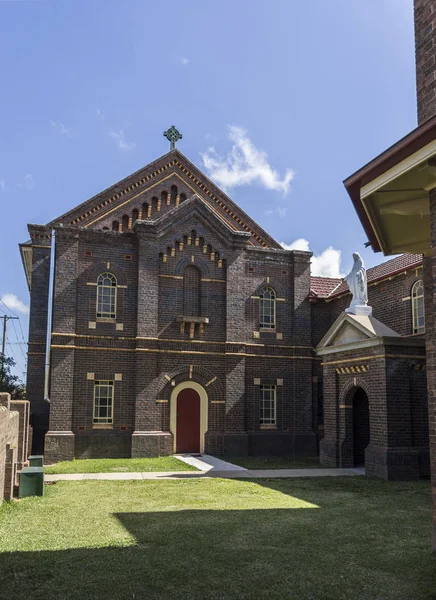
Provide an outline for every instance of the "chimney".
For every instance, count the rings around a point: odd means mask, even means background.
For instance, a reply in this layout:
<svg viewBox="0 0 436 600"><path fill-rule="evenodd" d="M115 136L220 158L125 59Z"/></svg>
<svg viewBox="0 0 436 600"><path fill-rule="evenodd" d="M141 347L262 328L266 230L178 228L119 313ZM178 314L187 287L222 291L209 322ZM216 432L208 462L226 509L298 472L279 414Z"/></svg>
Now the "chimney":
<svg viewBox="0 0 436 600"><path fill-rule="evenodd" d="M421 125L430 118L436 115L436 0L414 0L415 38L417 103L418 113L418 124Z"/></svg>

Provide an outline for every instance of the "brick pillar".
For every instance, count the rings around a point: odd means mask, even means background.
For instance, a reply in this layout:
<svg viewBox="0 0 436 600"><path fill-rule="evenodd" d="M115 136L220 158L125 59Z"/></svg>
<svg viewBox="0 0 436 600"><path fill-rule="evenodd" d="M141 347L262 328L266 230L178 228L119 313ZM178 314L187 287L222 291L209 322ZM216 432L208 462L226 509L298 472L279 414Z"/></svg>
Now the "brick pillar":
<svg viewBox="0 0 436 600"><path fill-rule="evenodd" d="M313 415L312 388L312 366L309 353L307 359L294 359L289 366L292 374L293 400L293 413L290 427L294 437L294 448L304 448L304 455L317 455L317 437ZM313 253L301 251L292 251L292 268L291 272L292 292L290 312L289 317L292 322L292 345L312 348L312 329L311 306L309 302L310 286L310 260Z"/></svg>
<svg viewBox="0 0 436 600"><path fill-rule="evenodd" d="M430 467L432 482L433 516L432 531L432 548L436 552L436 332L435 321L436 299L436 189L430 191L429 196L430 200L431 236L431 251L430 255L424 258L425 317L426 339L427 379L428 405L429 434L430 450Z"/></svg>
<svg viewBox="0 0 436 600"><path fill-rule="evenodd" d="M418 123L421 125L436 114L436 0L415 0L415 41L416 63L416 78Z"/></svg>
<svg viewBox="0 0 436 600"><path fill-rule="evenodd" d="M223 441L223 453L229 455L243 455L248 453L248 436L245 430L245 370L246 362L245 358L230 354L226 356L225 365L226 390L225 395L225 418L224 423L225 429ZM235 343L227 345L227 352L236 354L239 350L244 349L245 333L245 318L246 301L249 296L248 290L244 287L245 277L245 253L240 250L236 250L227 256L227 290L226 325L227 329L226 338L228 342L238 342L241 346Z"/></svg>
<svg viewBox="0 0 436 600"><path fill-rule="evenodd" d="M29 443L29 402L26 400L11 400L10 403L11 410L18 412L19 416L19 433L18 438L17 461L17 468L19 471L26 465L29 454L28 441Z"/></svg>
<svg viewBox="0 0 436 600"><path fill-rule="evenodd" d="M159 368L157 354L138 351L136 356L135 385L135 429L132 436L132 457L142 457L172 454L172 436L169 430L169 421L167 431L162 431L162 405L156 403L156 380ZM150 338L157 338L159 321L158 317L159 303L159 245L153 233L144 232L137 226L138 252L138 290L137 313L137 338L149 338L144 340L138 339L138 347L150 347L151 342Z"/></svg>
<svg viewBox="0 0 436 600"><path fill-rule="evenodd" d="M14 487L16 479L16 455L17 449L12 446L11 444L7 444L6 449L5 473L4 494L4 500L13 500L13 495Z"/></svg>
<svg viewBox="0 0 436 600"><path fill-rule="evenodd" d="M73 460L75 453L75 437L72 430L74 403L74 380L75 338L71 336L71 341L67 347L56 347L56 338L52 340L50 384L50 427L45 439L45 462L50 463L62 460ZM58 228L56 232L56 247L54 293L53 306L53 332L71 334L76 334L77 291L79 236L77 231Z"/></svg>
<svg viewBox="0 0 436 600"><path fill-rule="evenodd" d="M339 448L339 436L340 432L339 413L339 403L337 389L337 378L335 368L326 364L323 368L323 386L324 418L324 436L320 442L320 463L328 467L340 467Z"/></svg>
<svg viewBox="0 0 436 600"><path fill-rule="evenodd" d="M44 401L44 383L47 319L49 284L51 231L47 227L30 225L29 230L32 240L32 286L30 300L28 365L27 370L27 397L31 405L31 419L34 430L33 440L34 444L32 451L38 454L44 453L44 437L49 427L49 404Z"/></svg>

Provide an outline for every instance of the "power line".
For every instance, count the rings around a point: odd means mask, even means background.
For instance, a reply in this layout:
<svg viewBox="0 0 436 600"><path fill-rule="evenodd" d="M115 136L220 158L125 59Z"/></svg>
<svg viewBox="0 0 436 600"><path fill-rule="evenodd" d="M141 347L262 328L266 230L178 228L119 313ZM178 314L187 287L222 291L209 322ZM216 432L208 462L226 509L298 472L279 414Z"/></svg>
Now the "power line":
<svg viewBox="0 0 436 600"><path fill-rule="evenodd" d="M27 364L27 358L23 350L22 345L19 345L19 347L24 359L24 365L26 368ZM14 320L12 320L12 324L14 331L16 339L18 340L18 335L15 326ZM19 320L18 318L18 322L20 322Z"/></svg>
<svg viewBox="0 0 436 600"><path fill-rule="evenodd" d="M4 302L2 298L0 298L0 302L16 317L19 318L17 314Z"/></svg>

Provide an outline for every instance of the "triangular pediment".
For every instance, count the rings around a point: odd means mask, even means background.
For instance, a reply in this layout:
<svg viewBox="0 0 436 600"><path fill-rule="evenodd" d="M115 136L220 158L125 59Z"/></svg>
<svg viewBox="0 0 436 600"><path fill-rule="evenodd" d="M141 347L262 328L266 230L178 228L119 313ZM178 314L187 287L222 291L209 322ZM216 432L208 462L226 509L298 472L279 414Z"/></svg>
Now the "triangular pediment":
<svg viewBox="0 0 436 600"><path fill-rule="evenodd" d="M250 245L268 248L281 248L281 245L270 236L178 150L174 149L170 152L51 222L48 227L59 223L93 229L110 229L120 231L131 230L136 219L157 221L166 213L171 211L195 194L227 225L230 230L244 232L250 235Z"/></svg>
<svg viewBox="0 0 436 600"><path fill-rule="evenodd" d="M181 232L189 233L192 228L200 224L217 238L225 245L229 244L238 245L246 245L250 239L250 234L246 232L236 231L231 228L210 206L210 205L197 195L193 196L180 205L174 208L160 217L156 220L138 220L134 226L134 230L139 232L143 231L158 238L173 236L180 237Z"/></svg>
<svg viewBox="0 0 436 600"><path fill-rule="evenodd" d="M371 315L356 315L343 312L335 321L316 348L317 352L321 354L329 349L334 350L346 349L361 345L366 342L374 341L378 339L387 337L392 338L398 338L400 337L395 331L388 327Z"/></svg>

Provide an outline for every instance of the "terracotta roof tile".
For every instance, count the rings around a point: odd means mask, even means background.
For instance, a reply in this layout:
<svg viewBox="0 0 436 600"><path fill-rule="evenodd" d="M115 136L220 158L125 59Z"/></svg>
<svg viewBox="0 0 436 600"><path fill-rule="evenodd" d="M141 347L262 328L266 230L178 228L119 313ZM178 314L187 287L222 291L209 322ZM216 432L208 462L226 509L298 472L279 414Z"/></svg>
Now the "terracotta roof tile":
<svg viewBox="0 0 436 600"><path fill-rule="evenodd" d="M405 254L378 265L367 270L368 283L394 275L394 274L422 264L422 255L418 254ZM320 298L330 298L348 292L348 286L340 279L335 278L317 277L311 276L311 295Z"/></svg>
<svg viewBox="0 0 436 600"><path fill-rule="evenodd" d="M311 276L311 293L316 296L322 298L329 297L332 292L342 283L341 279L321 277L317 276Z"/></svg>

